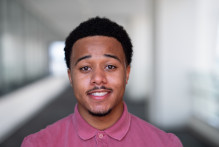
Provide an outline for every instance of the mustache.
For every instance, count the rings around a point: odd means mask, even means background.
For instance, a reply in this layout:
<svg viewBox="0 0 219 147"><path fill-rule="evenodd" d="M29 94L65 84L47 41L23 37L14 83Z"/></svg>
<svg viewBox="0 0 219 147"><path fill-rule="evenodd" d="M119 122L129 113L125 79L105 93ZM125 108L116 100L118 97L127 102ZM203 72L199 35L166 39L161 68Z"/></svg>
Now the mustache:
<svg viewBox="0 0 219 147"><path fill-rule="evenodd" d="M110 88L104 87L106 86L101 86L99 87L95 86L95 87L87 91L86 93L90 93L91 91L103 89L101 90L105 89L103 90L108 90L112 91L112 89Z"/></svg>

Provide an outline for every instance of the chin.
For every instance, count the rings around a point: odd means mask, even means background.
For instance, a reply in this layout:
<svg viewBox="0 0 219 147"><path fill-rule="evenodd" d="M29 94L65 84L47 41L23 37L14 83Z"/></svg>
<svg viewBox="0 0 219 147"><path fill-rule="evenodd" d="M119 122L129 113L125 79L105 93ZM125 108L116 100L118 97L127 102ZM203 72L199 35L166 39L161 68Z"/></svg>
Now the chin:
<svg viewBox="0 0 219 147"><path fill-rule="evenodd" d="M89 112L92 116L99 117L103 117L109 115L111 113L112 109L108 109L110 110L99 112L101 111L97 112L89 111Z"/></svg>

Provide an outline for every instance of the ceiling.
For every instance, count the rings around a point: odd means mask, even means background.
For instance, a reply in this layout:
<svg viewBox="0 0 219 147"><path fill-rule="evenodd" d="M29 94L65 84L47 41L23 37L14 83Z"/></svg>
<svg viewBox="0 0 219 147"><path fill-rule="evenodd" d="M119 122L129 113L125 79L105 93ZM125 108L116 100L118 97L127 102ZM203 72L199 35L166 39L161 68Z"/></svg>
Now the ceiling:
<svg viewBox="0 0 219 147"><path fill-rule="evenodd" d="M133 17L146 14L149 7L149 0L21 0L24 6L31 11L48 25L55 31L60 34L61 38L67 36L70 32L72 30L81 22L88 19L88 18L96 16L107 17L123 25L129 23Z"/></svg>

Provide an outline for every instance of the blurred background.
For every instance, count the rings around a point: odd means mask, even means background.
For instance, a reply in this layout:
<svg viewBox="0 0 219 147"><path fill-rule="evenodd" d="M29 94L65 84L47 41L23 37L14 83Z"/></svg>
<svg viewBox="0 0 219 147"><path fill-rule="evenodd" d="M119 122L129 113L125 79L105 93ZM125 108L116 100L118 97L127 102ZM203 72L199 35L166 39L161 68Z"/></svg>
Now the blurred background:
<svg viewBox="0 0 219 147"><path fill-rule="evenodd" d="M134 48L134 54L130 78L125 95L125 99L130 112L166 131L175 133L181 140L185 147L214 147L219 146L219 0L109 0L41 0L0 0L0 147L19 147L24 137L39 130L73 112L76 101L67 78L63 49L65 39L72 30L81 22L96 16L106 17L124 26L132 40Z"/></svg>

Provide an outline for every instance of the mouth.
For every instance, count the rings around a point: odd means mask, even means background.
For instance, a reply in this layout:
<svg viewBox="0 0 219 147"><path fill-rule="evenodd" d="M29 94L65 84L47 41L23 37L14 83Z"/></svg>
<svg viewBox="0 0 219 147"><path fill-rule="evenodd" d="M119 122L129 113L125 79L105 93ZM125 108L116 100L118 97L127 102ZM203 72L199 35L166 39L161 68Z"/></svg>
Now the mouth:
<svg viewBox="0 0 219 147"><path fill-rule="evenodd" d="M107 92L93 92L95 93L91 93L90 95L95 96L103 96L109 93Z"/></svg>
<svg viewBox="0 0 219 147"><path fill-rule="evenodd" d="M105 90L96 90L90 91L86 94L89 96L93 99L96 100L102 100L106 98L107 98L108 94L109 96L110 94L112 91L113 90L109 90L103 89Z"/></svg>

